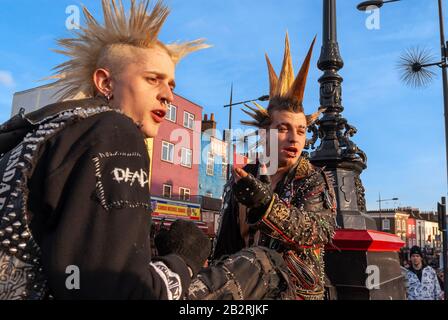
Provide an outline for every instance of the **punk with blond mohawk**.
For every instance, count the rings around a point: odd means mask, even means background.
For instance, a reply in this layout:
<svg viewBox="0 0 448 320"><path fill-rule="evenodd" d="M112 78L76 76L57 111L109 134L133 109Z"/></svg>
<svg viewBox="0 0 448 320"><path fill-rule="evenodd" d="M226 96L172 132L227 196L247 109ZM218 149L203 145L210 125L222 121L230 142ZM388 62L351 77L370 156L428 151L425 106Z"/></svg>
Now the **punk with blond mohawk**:
<svg viewBox="0 0 448 320"><path fill-rule="evenodd" d="M270 125L272 112L276 110L283 110L298 113L304 113L303 102L304 93L312 54L316 38L314 38L304 61L299 72L295 78L292 61L288 34L286 34L284 55L282 69L278 77L266 53L266 60L268 68L270 89L270 101L267 109L255 102L253 102L256 108L249 105L245 104L246 109L242 110L254 120L241 121L242 124L261 128L265 128ZM306 116L308 126L312 125L323 111L322 109L312 114Z"/></svg>
<svg viewBox="0 0 448 320"><path fill-rule="evenodd" d="M102 0L104 24L100 24L93 16L87 8L83 7L86 26L80 27L80 31L75 33L75 38L68 38L57 40L61 49L54 50L72 59L55 67L57 73L52 77L58 79L53 85L60 87L61 99L71 98L80 93L87 97L93 97L95 89L92 79L93 72L99 67L104 67L112 50L125 46L140 48L148 48L159 47L165 49L176 65L185 56L195 51L209 47L202 39L181 43L163 44L158 38L161 29L169 13L169 9L159 0L148 14L150 0L130 0L130 12L126 15L122 0Z"/></svg>

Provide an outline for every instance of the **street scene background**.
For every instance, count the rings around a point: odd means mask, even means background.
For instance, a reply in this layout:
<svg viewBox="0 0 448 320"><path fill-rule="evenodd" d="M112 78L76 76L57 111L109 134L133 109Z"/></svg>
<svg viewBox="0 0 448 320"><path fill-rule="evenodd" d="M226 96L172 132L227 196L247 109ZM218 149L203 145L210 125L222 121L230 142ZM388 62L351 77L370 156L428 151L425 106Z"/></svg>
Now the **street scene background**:
<svg viewBox="0 0 448 320"><path fill-rule="evenodd" d="M268 54L276 70L281 69L285 32L289 34L294 65L297 71L313 37L317 37L305 94L304 107L308 115L319 108L319 77L323 74L317 67L322 39L322 1L292 0L250 0L240 1L173 0L165 2L172 10L160 38L165 42L205 37L212 48L194 54L178 65L176 77L176 98L158 137L147 144L153 165L161 169L150 178L155 222L171 223L174 218L181 217L196 221L203 230L214 237L223 187L227 177L227 163L247 161L248 149L237 149L229 157L227 144L222 141L222 131L228 127L228 109L223 106L229 103L231 86L233 85L233 102L255 99L268 93L268 76L264 54ZM338 40L344 67L338 73L343 77L342 94L343 116L359 130L352 140L368 155L367 169L360 175L364 186L368 214L375 219L379 230L395 234L406 243L400 254L402 265L409 257L409 248L415 245L422 247L429 263L438 268L440 264L441 237L436 214L437 202L446 192L446 175L442 83L438 68L434 68L434 80L424 88L411 88L401 81L398 66L401 56L407 49L418 48L429 51L437 62L440 58L437 1L404 1L388 5L378 11L361 12L356 9L357 0L338 1ZM82 6L81 0L2 1L0 20L3 40L0 44L0 123L5 121L21 107L33 108L53 101L44 86L50 81L44 79L52 74L51 68L64 61L64 57L49 50L56 47L55 39L67 36ZM187 135L193 142L190 147L177 148L170 135L175 129L187 129ZM236 106L233 110L232 128L244 128L238 122L247 118ZM100 12L100 0L83 1L97 17ZM199 163L193 161L197 153L201 155Z"/></svg>

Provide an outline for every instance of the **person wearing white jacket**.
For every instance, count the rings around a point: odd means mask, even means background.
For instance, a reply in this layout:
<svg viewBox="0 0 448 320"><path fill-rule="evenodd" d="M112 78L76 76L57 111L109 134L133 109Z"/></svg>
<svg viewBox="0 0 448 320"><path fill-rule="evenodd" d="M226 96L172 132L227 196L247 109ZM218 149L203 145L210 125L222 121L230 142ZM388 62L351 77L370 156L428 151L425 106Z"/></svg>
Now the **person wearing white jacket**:
<svg viewBox="0 0 448 320"><path fill-rule="evenodd" d="M408 300L443 300L443 293L440 287L436 272L432 267L425 265L420 247L415 246L410 249L411 265L406 273L408 284L407 290Z"/></svg>

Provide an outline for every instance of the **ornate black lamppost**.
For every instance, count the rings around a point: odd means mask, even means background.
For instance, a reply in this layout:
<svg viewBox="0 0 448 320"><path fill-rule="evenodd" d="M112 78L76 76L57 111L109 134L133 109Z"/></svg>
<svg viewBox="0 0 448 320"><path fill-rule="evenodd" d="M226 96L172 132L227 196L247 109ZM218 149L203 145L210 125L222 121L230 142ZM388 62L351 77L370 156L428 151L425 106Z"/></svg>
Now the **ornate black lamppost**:
<svg viewBox="0 0 448 320"><path fill-rule="evenodd" d="M325 254L326 270L327 275L336 291L338 299L363 299L367 300L384 299L405 299L404 283L401 278L401 271L399 261L398 252L403 243L399 238L394 235L377 232L375 220L367 215L363 186L359 175L367 166L367 155L350 139L358 132L341 114L344 109L342 105L342 78L338 73L344 64L340 54L337 39L336 16L336 0L323 0L323 42L318 67L323 73L319 80L320 86L320 105L326 109L322 118L309 130L314 133L309 145L313 149L318 137L321 143L315 152L311 152L310 161L317 166L324 167L333 175L335 191L337 202L337 222L341 228L336 233L334 240L335 247L328 247Z"/></svg>
<svg viewBox="0 0 448 320"><path fill-rule="evenodd" d="M447 71L448 65L448 44L445 40L444 27L443 4L443 0L438 0L438 11L440 38L441 60L434 62L432 57L427 51L417 49L409 50L401 57L399 67L403 70L402 80L407 84L413 87L425 86L429 84L435 74L430 68L436 66L440 67L442 74L443 96L444 105L445 123L446 160L448 165L448 77ZM448 236L446 228L446 213L444 213L438 218L441 219L440 224L445 226L442 230L444 239L443 244L444 275L445 279L448 277ZM385 1L378 0L374 1L365 1L359 4L357 8L362 11L366 10L370 6L380 7L385 3L398 1L399 0ZM445 280L444 292L445 290L445 299L448 300L448 284ZM448 175L448 166L447 167L447 177Z"/></svg>
<svg viewBox="0 0 448 320"><path fill-rule="evenodd" d="M347 120L340 115L344 109L342 105L342 86L343 79L337 72L343 68L344 64L340 54L337 38L336 13L336 0L324 0L323 42L320 56L317 67L324 72L319 80L320 86L320 105L326 109L322 118L317 122L317 126L309 129L314 131L313 145L316 141L318 135L321 139L321 143L317 150L311 153L310 159L313 164L326 168L333 173L336 185L336 195L338 203L338 213L337 218L339 226L349 229L376 229L374 220L365 214L366 210L364 191L360 177L361 172L367 167L367 158L365 154L350 138L356 134L357 129L349 124Z"/></svg>

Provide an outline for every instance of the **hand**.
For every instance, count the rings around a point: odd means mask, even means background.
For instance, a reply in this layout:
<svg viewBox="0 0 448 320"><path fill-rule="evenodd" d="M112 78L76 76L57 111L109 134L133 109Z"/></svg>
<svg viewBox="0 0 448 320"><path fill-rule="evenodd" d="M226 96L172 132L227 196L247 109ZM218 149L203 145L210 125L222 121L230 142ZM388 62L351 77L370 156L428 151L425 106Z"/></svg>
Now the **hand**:
<svg viewBox="0 0 448 320"><path fill-rule="evenodd" d="M211 250L211 243L208 238L193 222L180 219L172 224L169 230L161 231L154 239L159 255L177 254L182 258L195 276L206 262Z"/></svg>
<svg viewBox="0 0 448 320"><path fill-rule="evenodd" d="M268 206L272 199L273 195L271 188L271 184L269 176L265 175L261 175L259 180L252 175L248 173L242 169L238 168L234 168L234 173L235 181L234 188L235 192L234 193L236 198L238 202L244 205L249 208L263 208Z"/></svg>
<svg viewBox="0 0 448 320"><path fill-rule="evenodd" d="M248 173L244 170L240 168L233 167L233 173L235 178L235 182L237 182L242 178L244 178L248 176Z"/></svg>
<svg viewBox="0 0 448 320"><path fill-rule="evenodd" d="M235 180L235 182L237 182L242 178L244 178L248 176L249 174L243 169L235 167L233 167L233 172ZM267 177L267 168L265 164L264 163L261 167L261 174L260 179L264 181L266 183L270 184L270 179L268 175Z"/></svg>

